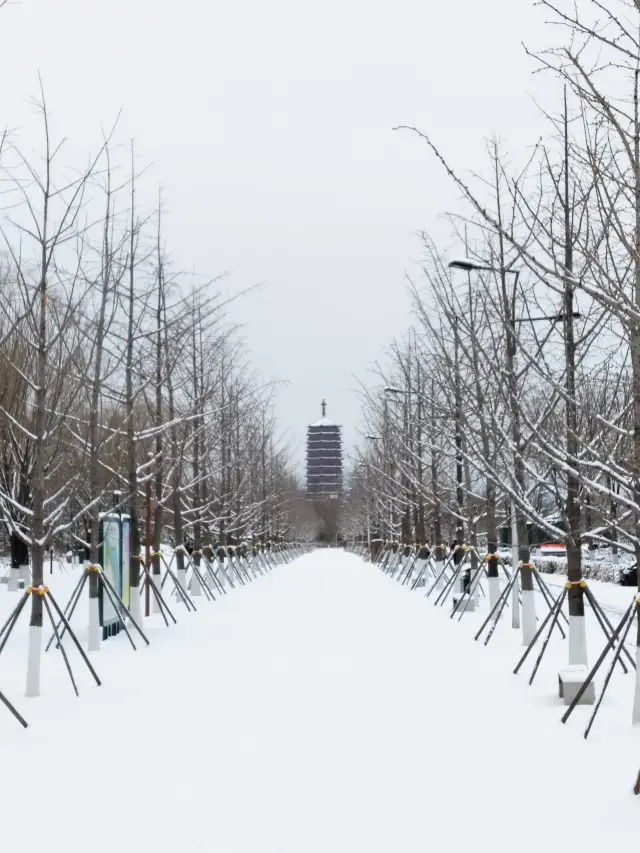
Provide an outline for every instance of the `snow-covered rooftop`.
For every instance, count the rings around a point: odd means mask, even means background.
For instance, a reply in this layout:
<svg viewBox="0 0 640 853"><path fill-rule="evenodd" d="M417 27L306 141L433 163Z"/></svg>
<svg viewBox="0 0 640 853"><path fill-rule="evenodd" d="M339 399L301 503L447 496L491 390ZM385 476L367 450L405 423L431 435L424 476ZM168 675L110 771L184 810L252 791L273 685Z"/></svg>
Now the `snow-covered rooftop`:
<svg viewBox="0 0 640 853"><path fill-rule="evenodd" d="M312 427L331 426L338 426L333 422L326 417L322 417L311 425Z"/></svg>

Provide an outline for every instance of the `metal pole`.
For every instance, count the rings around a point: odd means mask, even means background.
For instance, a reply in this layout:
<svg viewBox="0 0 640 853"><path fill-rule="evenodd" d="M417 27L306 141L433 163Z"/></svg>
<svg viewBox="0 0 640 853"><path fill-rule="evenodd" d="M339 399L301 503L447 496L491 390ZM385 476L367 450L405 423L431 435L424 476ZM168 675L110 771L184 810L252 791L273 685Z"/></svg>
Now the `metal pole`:
<svg viewBox="0 0 640 853"><path fill-rule="evenodd" d="M515 502L511 501L510 509L511 519L511 542L512 564L512 574L515 578L512 588L512 629L520 629L520 589L518 567L519 560L518 557L518 532L517 528Z"/></svg>
<svg viewBox="0 0 640 853"><path fill-rule="evenodd" d="M369 473L369 467L367 464L366 473L366 499L367 521L367 543L369 554L371 556L371 533L370 510L370 496Z"/></svg>
<svg viewBox="0 0 640 853"><path fill-rule="evenodd" d="M145 563L148 573L151 569L151 482L149 477L146 483L146 502L145 525ZM150 617L150 608L151 594L150 585L148 582L145 587L145 616Z"/></svg>

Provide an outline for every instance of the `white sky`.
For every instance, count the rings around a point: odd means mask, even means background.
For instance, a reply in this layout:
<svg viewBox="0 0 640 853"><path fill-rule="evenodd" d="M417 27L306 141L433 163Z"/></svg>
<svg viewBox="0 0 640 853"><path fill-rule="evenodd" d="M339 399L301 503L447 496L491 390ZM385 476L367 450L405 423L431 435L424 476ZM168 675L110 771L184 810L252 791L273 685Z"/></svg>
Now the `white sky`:
<svg viewBox="0 0 640 853"><path fill-rule="evenodd" d="M318 419L322 396L327 397L329 417L343 424L347 449L354 441L359 409L354 376L366 379L366 368L392 339L403 332L410 320L403 276L421 252L416 230L427 229L449 246L449 230L438 214L456 204L456 192L426 149L412 137L391 132L395 124L415 124L428 131L459 167L483 168L485 138L497 131L517 160L544 127L530 96L544 84L533 78L521 42L537 48L545 42L544 15L527 0L457 0L451 4L422 0L328 0L314 5L295 0L230 0L223 2L151 0L21 0L0 13L0 124L19 128L23 143L38 146L38 125L25 100L37 91L37 71L43 77L56 131L87 152L96 149L102 122L108 125L123 108L117 139L135 137L141 163L151 163L141 192L150 211L162 182L167 206L166 239L176 266L209 275L229 271L228 287L235 291L257 282L266 283L232 310L235 318L244 322L254 364L265 374L290 381L277 400L278 421L302 444L307 423Z"/></svg>

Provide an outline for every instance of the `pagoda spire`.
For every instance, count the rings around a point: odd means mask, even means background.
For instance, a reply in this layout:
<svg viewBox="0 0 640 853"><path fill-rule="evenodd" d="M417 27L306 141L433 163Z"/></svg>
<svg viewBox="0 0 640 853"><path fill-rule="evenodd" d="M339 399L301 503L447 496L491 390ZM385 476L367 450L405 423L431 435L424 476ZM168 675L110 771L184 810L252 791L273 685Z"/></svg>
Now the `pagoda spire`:
<svg viewBox="0 0 640 853"><path fill-rule="evenodd" d="M322 408L322 417L324 418L326 415L326 401L323 399L321 404Z"/></svg>

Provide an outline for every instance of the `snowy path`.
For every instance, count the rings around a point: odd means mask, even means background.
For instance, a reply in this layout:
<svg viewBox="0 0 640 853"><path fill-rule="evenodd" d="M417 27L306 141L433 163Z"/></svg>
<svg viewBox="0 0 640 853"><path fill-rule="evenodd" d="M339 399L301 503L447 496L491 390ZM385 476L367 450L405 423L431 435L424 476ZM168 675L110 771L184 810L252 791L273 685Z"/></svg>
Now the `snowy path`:
<svg viewBox="0 0 640 853"><path fill-rule="evenodd" d="M487 650L470 639L477 621L457 624L419 595L410 593L352 555L318 551L211 605L203 602L193 617L178 611L179 625L168 631L152 619L152 647L132 654L122 638L108 642L96 660L105 685L97 690L83 677L80 700L69 696L68 684L35 701L11 694L32 725L21 733L7 714L0 714L0 848L8 850L77 853L111 851L250 853L409 853L420 851L494 850L561 850L570 836L585 850L601 851L604 842L637 840L640 804L629 792L640 761L640 740L629 724L629 713L610 708L596 738L582 741L583 715L573 726L561 726L551 667L533 688L510 674L520 649L510 631L498 632ZM31 845L25 836L38 823L43 841ZM37 796L27 795L37 767ZM0 660L0 686L7 685Z"/></svg>

